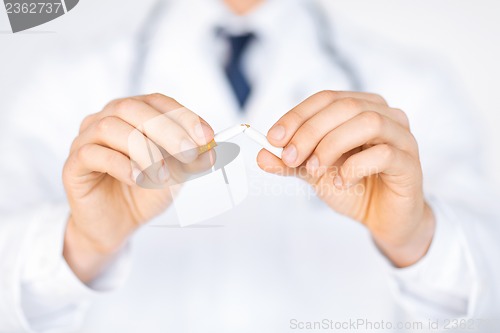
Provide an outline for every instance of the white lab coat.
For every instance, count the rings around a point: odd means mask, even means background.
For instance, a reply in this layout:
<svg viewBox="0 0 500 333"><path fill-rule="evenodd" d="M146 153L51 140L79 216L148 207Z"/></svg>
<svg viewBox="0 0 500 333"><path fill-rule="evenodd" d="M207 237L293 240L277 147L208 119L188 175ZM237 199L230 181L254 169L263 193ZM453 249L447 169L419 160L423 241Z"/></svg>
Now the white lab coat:
<svg viewBox="0 0 500 333"><path fill-rule="evenodd" d="M2 102L0 153L0 332L285 332L291 330L291 320L304 321L369 319L375 322L415 319L485 318L499 313L500 295L499 243L500 225L489 203L492 197L481 177L478 155L479 147L471 115L466 113L466 104L437 66L430 66L410 52L381 42L366 33L359 35L337 21L336 47L361 76L365 90L381 94L394 106L406 110L420 147L425 179L425 192L437 218L437 232L428 254L417 265L401 270L392 268L377 250L364 227L326 208L301 181L269 175L257 169L255 158L259 147L243 138L236 138L247 166L249 196L237 208L206 221L203 228L175 228L176 214L172 208L140 231L107 271L89 286L83 285L71 272L62 257L62 243L68 209L61 181L61 170L82 117L100 110L109 100L127 95L136 51L132 38L117 43L104 50L91 50L77 59L58 59L42 69L26 82L26 89ZM151 41L138 93L160 92L173 97L206 119L216 131L244 121L265 132L286 111L317 90L351 90L350 81L316 36L316 22L299 1L271 1L242 22L228 14L221 6L208 1L188 0L169 5ZM222 21L227 29L253 28L261 38L249 52L244 63L255 87L245 114L236 111L236 103L221 70L225 48L212 31Z"/></svg>

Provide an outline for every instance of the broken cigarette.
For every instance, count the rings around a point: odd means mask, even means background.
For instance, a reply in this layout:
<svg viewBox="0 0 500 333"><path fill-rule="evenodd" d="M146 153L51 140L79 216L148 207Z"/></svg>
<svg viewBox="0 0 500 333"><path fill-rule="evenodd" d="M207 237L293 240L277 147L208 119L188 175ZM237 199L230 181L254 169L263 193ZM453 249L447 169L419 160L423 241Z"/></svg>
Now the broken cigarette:
<svg viewBox="0 0 500 333"><path fill-rule="evenodd" d="M218 142L224 142L229 140L241 134L244 134L258 144L279 158L281 158L283 148L276 147L271 144L267 139L265 135L252 128L249 124L241 124L229 128L220 132L215 135L213 140L209 143L198 148L200 154L204 153L208 151L216 146Z"/></svg>

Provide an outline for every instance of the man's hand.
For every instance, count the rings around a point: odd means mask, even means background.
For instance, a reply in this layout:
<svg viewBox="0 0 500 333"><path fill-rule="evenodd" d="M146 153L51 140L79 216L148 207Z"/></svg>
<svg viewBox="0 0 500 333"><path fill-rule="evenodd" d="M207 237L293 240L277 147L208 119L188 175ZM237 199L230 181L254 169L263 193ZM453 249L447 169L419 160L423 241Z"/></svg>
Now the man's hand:
<svg viewBox="0 0 500 333"><path fill-rule="evenodd" d="M435 223L432 211L424 200L422 185L422 174L417 143L410 131L408 119L402 111L389 107L384 99L378 95L363 93L323 91L310 97L283 116L269 131L268 138L273 145L284 148L281 160L264 150L259 153L258 162L262 169L269 172L288 175L296 175L308 181L315 189L319 197L336 211L363 223L370 231L376 243L397 266L404 267L413 264L426 254L433 236Z"/></svg>
<svg viewBox="0 0 500 333"><path fill-rule="evenodd" d="M71 210L71 214L66 232L64 254L66 260L78 277L85 282L91 281L122 246L136 229L162 212L169 206L172 200L168 186L160 186L156 189L149 189L138 186L137 182L152 184L166 184L187 169L192 170L204 165L208 167L211 162L203 163L211 152L199 156L196 148L212 141L214 132L204 120L169 97L158 94L152 95L128 98L112 101L101 112L88 116L82 123L78 137L73 142L69 156L64 167L63 180Z"/></svg>

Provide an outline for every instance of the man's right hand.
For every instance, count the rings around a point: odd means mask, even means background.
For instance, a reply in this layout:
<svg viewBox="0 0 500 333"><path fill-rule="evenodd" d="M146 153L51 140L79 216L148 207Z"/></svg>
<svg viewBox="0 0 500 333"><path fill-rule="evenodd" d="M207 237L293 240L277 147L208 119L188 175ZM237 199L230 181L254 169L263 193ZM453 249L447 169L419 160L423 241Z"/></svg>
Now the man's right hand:
<svg viewBox="0 0 500 333"><path fill-rule="evenodd" d="M210 126L201 118L172 99L160 94L145 95L112 101L100 112L89 116L82 122L79 134L74 141L63 171L63 180L71 211L65 236L64 257L77 276L84 282L89 282L96 277L113 257L122 247L135 230L165 210L173 202L167 185L156 189L147 189L137 185L138 178L151 178L154 183L168 183L169 179L175 178L175 166L167 165L164 159L165 151L181 165L189 165L193 168L200 164L200 159L207 159L207 154L197 155L197 147L210 143L214 134Z"/></svg>

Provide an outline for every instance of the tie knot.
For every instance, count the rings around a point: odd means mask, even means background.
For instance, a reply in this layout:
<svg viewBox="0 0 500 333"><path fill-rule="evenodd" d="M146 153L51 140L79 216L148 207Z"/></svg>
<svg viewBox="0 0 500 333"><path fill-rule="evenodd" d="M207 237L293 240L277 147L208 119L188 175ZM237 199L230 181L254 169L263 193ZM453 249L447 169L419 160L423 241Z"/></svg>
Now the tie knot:
<svg viewBox="0 0 500 333"><path fill-rule="evenodd" d="M234 35L227 35L227 39L229 43L231 56L232 61L239 62L242 56L252 40L256 37L253 33L244 33L246 34Z"/></svg>

